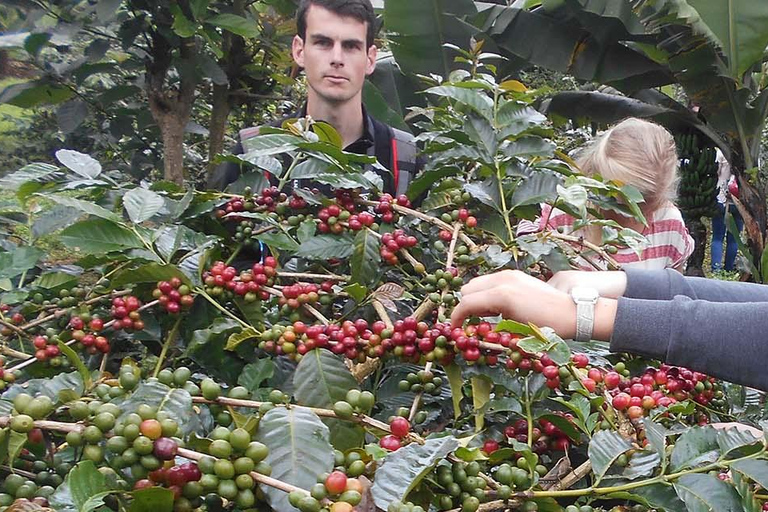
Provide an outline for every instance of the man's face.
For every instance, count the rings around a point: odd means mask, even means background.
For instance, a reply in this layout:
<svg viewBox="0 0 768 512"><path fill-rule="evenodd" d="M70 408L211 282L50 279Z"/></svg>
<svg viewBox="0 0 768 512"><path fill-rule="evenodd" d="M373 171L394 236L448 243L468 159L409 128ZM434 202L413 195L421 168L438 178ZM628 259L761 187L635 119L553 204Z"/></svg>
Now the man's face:
<svg viewBox="0 0 768 512"><path fill-rule="evenodd" d="M306 21L306 39L302 40L298 35L294 37L292 49L293 58L299 66L304 68L310 90L320 99L332 104L344 103L359 96L366 76L374 71L377 50L375 46L366 49L367 24L350 17L341 17L322 7L313 5L307 10Z"/></svg>

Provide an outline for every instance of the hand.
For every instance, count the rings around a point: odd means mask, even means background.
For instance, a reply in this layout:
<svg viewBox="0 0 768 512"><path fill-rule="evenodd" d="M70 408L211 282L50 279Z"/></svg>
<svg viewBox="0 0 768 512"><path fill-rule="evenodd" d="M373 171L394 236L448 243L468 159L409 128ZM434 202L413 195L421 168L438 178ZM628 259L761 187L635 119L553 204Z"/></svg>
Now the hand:
<svg viewBox="0 0 768 512"><path fill-rule="evenodd" d="M563 338L572 338L575 334L576 307L569 295L521 271L507 270L473 279L461 289L462 299L454 309L450 320L454 327L461 326L468 316L493 316L500 315L504 318L524 323L530 322L539 326L550 326Z"/></svg>
<svg viewBox="0 0 768 512"><path fill-rule="evenodd" d="M573 287L581 286L596 289L601 297L615 299L623 295L626 290L627 283L626 274L621 271L562 271L557 273L549 280L547 284L569 295Z"/></svg>

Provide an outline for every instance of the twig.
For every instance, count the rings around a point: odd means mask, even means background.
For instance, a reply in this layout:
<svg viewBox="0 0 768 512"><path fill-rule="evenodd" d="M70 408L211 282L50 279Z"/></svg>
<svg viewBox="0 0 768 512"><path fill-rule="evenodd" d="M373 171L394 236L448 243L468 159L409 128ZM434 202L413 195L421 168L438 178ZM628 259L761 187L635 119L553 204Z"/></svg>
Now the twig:
<svg viewBox="0 0 768 512"><path fill-rule="evenodd" d="M347 281L351 279L350 276L343 275L329 274L300 273L298 272L286 272L280 271L276 273L278 277L285 277L301 279L315 279L322 280L343 281Z"/></svg>
<svg viewBox="0 0 768 512"><path fill-rule="evenodd" d="M380 318L385 324L388 329L393 329L394 325L386 309L382 303L379 300L375 299L372 302L372 306Z"/></svg>
<svg viewBox="0 0 768 512"><path fill-rule="evenodd" d="M5 355L19 359L27 359L33 356L24 352L18 351L4 345L0 347L0 353Z"/></svg>
<svg viewBox="0 0 768 512"><path fill-rule="evenodd" d="M7 320L0 319L0 325L2 325L10 329L16 333L21 336L26 336L26 333L19 327L11 323L6 321Z"/></svg>
<svg viewBox="0 0 768 512"><path fill-rule="evenodd" d="M67 308L57 310L53 313L45 317L39 318L21 326L20 329L25 330L42 324L50 320L58 318L67 313ZM130 294L133 290L120 290L122 291L113 292L107 295L102 295L85 301L80 305L89 305L97 302L105 298L114 298Z"/></svg>
<svg viewBox="0 0 768 512"><path fill-rule="evenodd" d="M179 329L182 317L179 316L173 326L167 337L165 342L161 350L153 375L156 378L162 368L162 365L169 349L169 348L174 342Z"/></svg>
<svg viewBox="0 0 768 512"><path fill-rule="evenodd" d="M416 210L398 205L393 203L390 207L397 212L406 215L412 216L424 221L434 224L448 231L450 231L454 228L449 224L435 217L423 213ZM478 246L466 234L462 233L460 236L463 242L467 244L473 251ZM380 203L372 201L361 201L362 204L369 206L376 206Z"/></svg>
<svg viewBox="0 0 768 512"><path fill-rule="evenodd" d="M609 269L616 270L620 269L620 265L602 248L588 241L581 237L563 234L555 231L548 231L545 236L581 245L600 255L606 262L609 268Z"/></svg>
<svg viewBox="0 0 768 512"><path fill-rule="evenodd" d="M64 432L81 432L85 429L85 425L77 423L70 423L46 420L36 420L32 423L34 427L44 430ZM11 420L11 416L0 416L0 427L5 427L10 425Z"/></svg>
<svg viewBox="0 0 768 512"><path fill-rule="evenodd" d="M311 314L320 321L324 325L328 326L332 322L325 317L325 316L312 306L309 304L302 304L303 308Z"/></svg>
<svg viewBox="0 0 768 512"><path fill-rule="evenodd" d="M10 468L12 467L5 465L0 466L0 470L6 471L6 472L18 474L27 478L34 480L37 476L35 473L15 468Z"/></svg>
<svg viewBox="0 0 768 512"><path fill-rule="evenodd" d="M368 426L383 431L387 433L391 433L390 427L385 423L365 415L355 415L350 418L341 418L332 410L308 407L303 407L320 417L333 418L347 420ZM192 397L193 403L217 404L228 405L238 407L256 408L257 409L266 403L271 405L271 402L263 402L248 400L220 397L215 400L209 400L202 397ZM410 433L407 438L420 444L424 444L424 439L420 436L414 433ZM277 407L286 406L277 403Z"/></svg>
<svg viewBox="0 0 768 512"><path fill-rule="evenodd" d="M412 423L418 411L424 392L423 390L418 392L415 397L408 415L408 421ZM432 361L428 361L425 366L424 370L430 373L433 365Z"/></svg>

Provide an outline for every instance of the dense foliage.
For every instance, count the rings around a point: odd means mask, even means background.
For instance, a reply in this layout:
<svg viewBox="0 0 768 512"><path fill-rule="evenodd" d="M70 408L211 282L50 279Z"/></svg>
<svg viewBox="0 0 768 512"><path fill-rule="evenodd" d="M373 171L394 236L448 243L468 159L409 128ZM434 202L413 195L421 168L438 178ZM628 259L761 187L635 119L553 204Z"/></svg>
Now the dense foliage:
<svg viewBox="0 0 768 512"><path fill-rule="evenodd" d="M478 45L462 55L472 68L428 84L429 107L416 111L430 165L403 197L380 193L381 181L370 158L342 151L339 136L329 125L303 120L261 133L237 160L253 168L227 193L185 191L167 182L134 186L88 155L67 149L56 152L60 165L31 164L1 179L3 187L14 191L20 210L11 218L30 227L30 237L7 236L0 271L3 364L0 403L1 506L11 510L212 510L423 510L591 510L627 504L641 510L761 510L768 473L764 441L739 430L717 430L705 424L731 417L722 383L700 373L607 352L599 343L571 345L546 328L506 321L493 324L478 321L454 330L445 322L463 282L475 275L508 267L547 277L577 256L610 264L617 245L639 246L638 234L594 217L597 207L639 216L636 190L578 175L550 141L545 118L527 104L536 95L514 80L497 83L482 63L493 58ZM602 226L602 246L555 232L516 236L514 226L520 218L534 218L542 201L571 212L580 224ZM59 238L81 257L73 264L48 266L34 243L39 234L62 228Z"/></svg>

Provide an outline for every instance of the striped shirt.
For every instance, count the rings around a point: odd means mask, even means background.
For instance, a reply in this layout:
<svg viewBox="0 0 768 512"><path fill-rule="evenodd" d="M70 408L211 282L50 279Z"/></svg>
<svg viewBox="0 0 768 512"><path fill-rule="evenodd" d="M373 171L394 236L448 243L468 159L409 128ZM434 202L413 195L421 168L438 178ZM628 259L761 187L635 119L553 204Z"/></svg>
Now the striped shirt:
<svg viewBox="0 0 768 512"><path fill-rule="evenodd" d="M655 211L641 234L646 238L646 243L640 247L639 253L631 247L619 247L617 253L611 256L622 268L648 269L678 268L688 260L694 249L694 241L686 227L679 209L670 204ZM518 224L518 235L547 229L560 231L565 234L580 234L572 229L575 219L559 209L552 210L551 206L544 204L541 216L536 222L522 221ZM590 251L584 249L583 254L587 256L591 255L590 260L603 269L607 269L606 264ZM594 266L580 258L577 264L583 270L595 270ZM544 220L548 219L545 227Z"/></svg>

